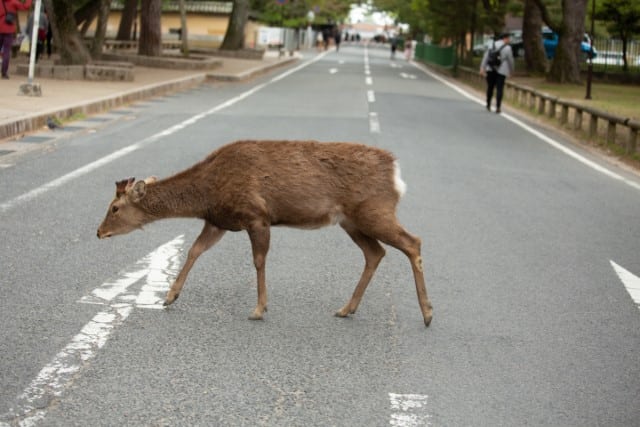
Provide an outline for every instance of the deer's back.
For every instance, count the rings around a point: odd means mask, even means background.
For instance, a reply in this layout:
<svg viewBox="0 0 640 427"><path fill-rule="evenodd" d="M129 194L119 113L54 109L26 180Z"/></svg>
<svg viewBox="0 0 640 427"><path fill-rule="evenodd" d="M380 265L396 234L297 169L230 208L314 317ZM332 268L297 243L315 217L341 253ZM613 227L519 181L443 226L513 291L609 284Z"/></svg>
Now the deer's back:
<svg viewBox="0 0 640 427"><path fill-rule="evenodd" d="M209 184L216 194L216 204L227 211L244 206L248 208L260 207L269 217L272 224L282 224L307 227L313 227L336 221L344 214L348 214L364 202L376 198L394 208L400 196L394 182L396 164L394 156L387 151L361 144L343 143L323 143L312 141L240 141L221 147L199 165L203 180Z"/></svg>

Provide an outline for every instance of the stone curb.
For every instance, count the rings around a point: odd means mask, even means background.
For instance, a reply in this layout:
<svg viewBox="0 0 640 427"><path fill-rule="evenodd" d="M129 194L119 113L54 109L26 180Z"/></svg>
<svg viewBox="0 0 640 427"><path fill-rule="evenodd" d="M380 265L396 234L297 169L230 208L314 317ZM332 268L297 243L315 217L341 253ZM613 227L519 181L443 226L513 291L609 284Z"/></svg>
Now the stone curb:
<svg viewBox="0 0 640 427"><path fill-rule="evenodd" d="M186 77L153 84L82 103L72 104L55 108L45 111L15 119L0 124L0 140L9 138L18 135L39 130L45 126L48 117L55 117L59 119L64 119L77 114L90 115L96 114L138 101L187 89L198 85L209 79L224 81L239 81L246 80L279 67L287 65L300 59L292 56L292 58L265 65L260 66L234 74L224 74L213 72L204 72Z"/></svg>
<svg viewBox="0 0 640 427"><path fill-rule="evenodd" d="M54 108L49 110L30 115L4 123L0 123L0 140L17 135L38 130L45 126L48 117L55 117L59 119L67 118L77 114L92 115L124 105L152 97L187 89L201 83L206 80L206 74L204 73L154 84L85 102Z"/></svg>
<svg viewBox="0 0 640 427"><path fill-rule="evenodd" d="M300 58L293 57L271 64L264 66L260 66L238 73L230 73L226 74L224 73L210 72L207 74L207 78L221 81L240 81L247 80L261 74L283 66L285 66L297 61Z"/></svg>

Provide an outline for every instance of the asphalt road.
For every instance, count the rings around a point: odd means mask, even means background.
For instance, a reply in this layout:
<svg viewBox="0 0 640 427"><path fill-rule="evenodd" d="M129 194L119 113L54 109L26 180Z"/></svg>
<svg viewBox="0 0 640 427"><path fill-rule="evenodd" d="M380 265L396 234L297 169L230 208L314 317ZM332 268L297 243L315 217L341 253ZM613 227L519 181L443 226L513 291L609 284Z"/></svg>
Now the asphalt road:
<svg viewBox="0 0 640 427"><path fill-rule="evenodd" d="M14 164L0 169L0 275L2 294L0 316L0 425L80 426L283 425L292 426L503 426L637 426L640 419L640 310L632 297L640 269L640 180L595 158L559 136L507 113L498 116L440 79L380 49L344 46L340 51L311 56L295 66L248 82L206 84L193 90L139 104L94 119L95 130L75 133L20 157ZM94 235L114 192L114 181L128 177L167 176L186 168L222 144L243 138L357 141L394 151L409 189L398 210L401 223L422 238L427 287L435 309L433 323L425 329L417 303L410 266L405 256L390 247L356 314L347 320L332 316L349 298L364 264L361 253L339 226L310 231L274 228L267 266L269 308L264 321L247 321L256 301L255 276L247 234L229 233L197 262L177 303L165 310L158 304L202 226L199 221L178 219L159 222L132 234L99 242Z"/></svg>

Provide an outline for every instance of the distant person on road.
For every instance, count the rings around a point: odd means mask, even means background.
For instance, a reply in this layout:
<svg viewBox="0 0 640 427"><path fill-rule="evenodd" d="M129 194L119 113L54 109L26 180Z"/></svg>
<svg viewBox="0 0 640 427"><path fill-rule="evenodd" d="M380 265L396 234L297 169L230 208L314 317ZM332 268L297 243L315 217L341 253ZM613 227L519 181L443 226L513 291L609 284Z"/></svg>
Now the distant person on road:
<svg viewBox="0 0 640 427"><path fill-rule="evenodd" d="M391 59L395 59L396 49L397 51L398 42L397 38L395 37L396 36L392 37L390 41L391 49Z"/></svg>
<svg viewBox="0 0 640 427"><path fill-rule="evenodd" d="M413 43L411 39L407 38L405 42L404 51L406 60L410 62L413 57Z"/></svg>
<svg viewBox="0 0 640 427"><path fill-rule="evenodd" d="M336 27L335 29L334 36L334 40L336 48L336 51L339 51L339 49L341 41L341 33L340 29Z"/></svg>
<svg viewBox="0 0 640 427"><path fill-rule="evenodd" d="M496 113L501 113L501 105L505 81L514 71L515 67L513 53L509 41L510 33L503 33L495 38L492 46L485 51L480 66L480 75L486 77L487 86L486 99L486 109L491 112L491 105L494 89L496 89Z"/></svg>
<svg viewBox="0 0 640 427"><path fill-rule="evenodd" d="M323 43L325 52L328 48L330 43L331 34L329 28L324 28L322 31Z"/></svg>
<svg viewBox="0 0 640 427"><path fill-rule="evenodd" d="M24 3L18 0L0 0L1 3L0 8L0 49L2 49L2 62L1 73L3 79L9 79L8 70L11 57L13 42L16 32L18 18L17 13L18 10L28 10L32 4L32 0L25 0Z"/></svg>

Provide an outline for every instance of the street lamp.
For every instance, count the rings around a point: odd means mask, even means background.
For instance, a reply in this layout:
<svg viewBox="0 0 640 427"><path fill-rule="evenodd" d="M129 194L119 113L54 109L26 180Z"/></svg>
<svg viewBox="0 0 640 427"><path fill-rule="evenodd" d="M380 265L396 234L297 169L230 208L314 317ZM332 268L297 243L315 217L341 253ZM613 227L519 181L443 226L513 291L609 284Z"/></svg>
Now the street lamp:
<svg viewBox="0 0 640 427"><path fill-rule="evenodd" d="M593 68L593 49L594 27L595 5L595 0L592 0L591 26L590 48L589 57L587 77L587 86L585 99L592 100L591 93L591 88Z"/></svg>

